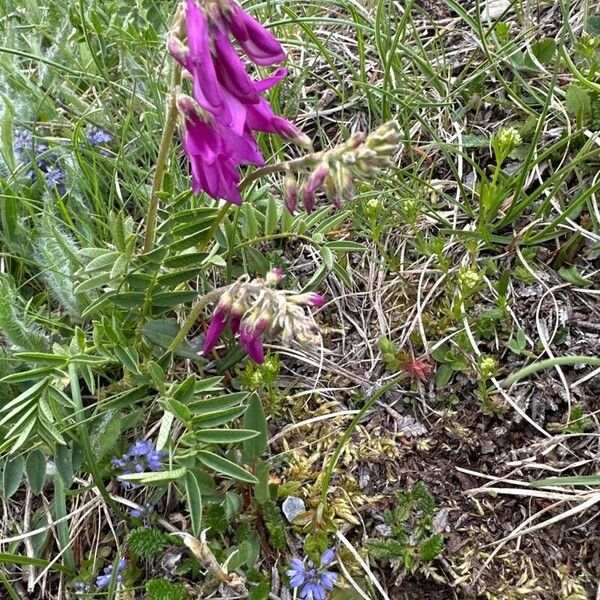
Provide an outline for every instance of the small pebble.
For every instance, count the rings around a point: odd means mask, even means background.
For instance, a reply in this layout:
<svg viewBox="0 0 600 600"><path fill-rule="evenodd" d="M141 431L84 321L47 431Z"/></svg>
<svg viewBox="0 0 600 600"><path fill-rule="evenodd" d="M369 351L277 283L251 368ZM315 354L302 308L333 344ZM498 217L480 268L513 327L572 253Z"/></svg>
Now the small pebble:
<svg viewBox="0 0 600 600"><path fill-rule="evenodd" d="M288 496L284 501L282 505L282 510L288 522L293 523L296 517L305 512L306 512L305 502L300 498L293 496Z"/></svg>

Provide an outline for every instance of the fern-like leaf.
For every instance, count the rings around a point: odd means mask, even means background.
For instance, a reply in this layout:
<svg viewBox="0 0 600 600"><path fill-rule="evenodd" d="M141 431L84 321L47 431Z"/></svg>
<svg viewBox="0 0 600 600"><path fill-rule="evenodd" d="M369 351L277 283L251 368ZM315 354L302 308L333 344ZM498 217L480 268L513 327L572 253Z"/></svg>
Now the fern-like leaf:
<svg viewBox="0 0 600 600"><path fill-rule="evenodd" d="M26 312L24 302L17 292L10 277L2 273L0 277L0 331L3 337L12 345L13 349L18 351L47 352L50 346L49 338L40 327L32 323Z"/></svg>
<svg viewBox="0 0 600 600"><path fill-rule="evenodd" d="M366 547L375 558L382 560L391 560L403 557L406 552L406 545L395 539L391 538L387 539L378 539L368 540L366 543Z"/></svg>
<svg viewBox="0 0 600 600"><path fill-rule="evenodd" d="M158 530L150 528L140 527L131 531L128 536L127 541L128 546L132 553L143 558L151 559L156 557L163 553L168 542L167 536Z"/></svg>
<svg viewBox="0 0 600 600"><path fill-rule="evenodd" d="M435 559L441 552L444 546L443 534L434 534L423 542L420 547L420 559L423 561L430 561Z"/></svg>
<svg viewBox="0 0 600 600"><path fill-rule="evenodd" d="M146 590L149 600L186 600L189 596L188 592L184 585L179 583L175 583L162 579L155 579L147 582L146 585Z"/></svg>

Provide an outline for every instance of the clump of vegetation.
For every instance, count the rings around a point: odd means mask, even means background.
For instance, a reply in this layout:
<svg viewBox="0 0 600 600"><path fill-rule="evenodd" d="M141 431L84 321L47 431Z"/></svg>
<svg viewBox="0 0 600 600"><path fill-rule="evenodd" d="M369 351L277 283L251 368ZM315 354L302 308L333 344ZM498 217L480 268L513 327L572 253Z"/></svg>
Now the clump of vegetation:
<svg viewBox="0 0 600 600"><path fill-rule="evenodd" d="M384 513L384 522L389 528L389 533L387 537L367 540L366 546L370 553L376 558L387 561L399 561L407 570L415 570L419 564L432 561L442 552L444 545L443 533L436 530L435 519L438 513L435 501L424 484L420 483L413 486L410 490L397 492L394 497L394 507Z"/></svg>

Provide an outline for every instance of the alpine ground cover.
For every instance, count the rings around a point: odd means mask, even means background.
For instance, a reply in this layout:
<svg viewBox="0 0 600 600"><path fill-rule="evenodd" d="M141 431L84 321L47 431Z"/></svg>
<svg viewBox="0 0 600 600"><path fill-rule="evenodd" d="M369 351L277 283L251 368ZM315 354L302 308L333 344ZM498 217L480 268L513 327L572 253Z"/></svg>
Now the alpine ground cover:
<svg viewBox="0 0 600 600"><path fill-rule="evenodd" d="M7 0L0 11L3 39L0 50L1 131L0 392L1 470L0 597L15 598L391 598L588 598L597 595L598 408L600 354L598 169L600 8L592 3L317 1L233 1L41 3Z"/></svg>

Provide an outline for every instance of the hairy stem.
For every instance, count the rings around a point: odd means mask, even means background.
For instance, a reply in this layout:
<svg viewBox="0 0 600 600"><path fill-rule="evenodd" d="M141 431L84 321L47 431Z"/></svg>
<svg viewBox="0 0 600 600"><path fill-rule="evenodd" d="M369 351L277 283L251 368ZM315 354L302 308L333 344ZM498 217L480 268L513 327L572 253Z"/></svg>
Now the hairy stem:
<svg viewBox="0 0 600 600"><path fill-rule="evenodd" d="M212 301L217 299L230 286L224 286L211 291L199 298L195 305L192 308L190 313L186 319L180 330L169 346L168 352L175 352L177 349L185 339L188 333L198 319L203 309Z"/></svg>
<svg viewBox="0 0 600 600"><path fill-rule="evenodd" d="M166 117L160 144L152 186L147 218L143 249L144 253L149 252L154 244L159 199L158 195L162 188L163 183L168 161L168 155L177 123L176 91L181 81L181 68L177 63L173 68L170 92L167 100Z"/></svg>

